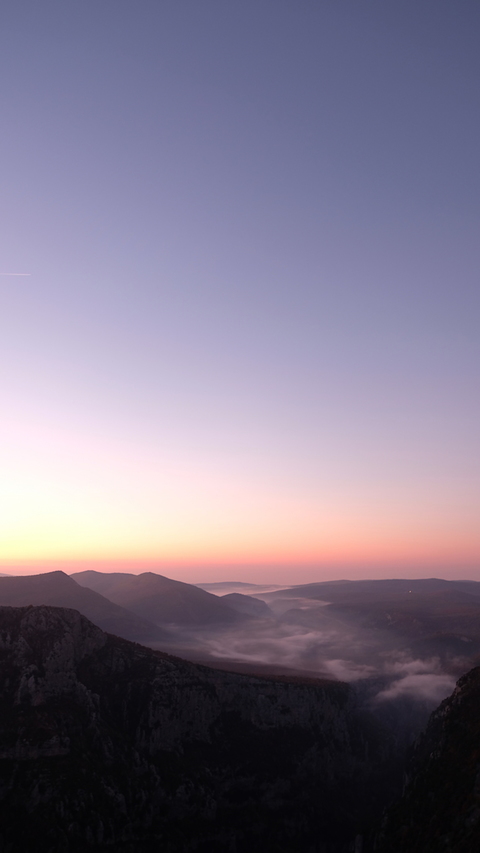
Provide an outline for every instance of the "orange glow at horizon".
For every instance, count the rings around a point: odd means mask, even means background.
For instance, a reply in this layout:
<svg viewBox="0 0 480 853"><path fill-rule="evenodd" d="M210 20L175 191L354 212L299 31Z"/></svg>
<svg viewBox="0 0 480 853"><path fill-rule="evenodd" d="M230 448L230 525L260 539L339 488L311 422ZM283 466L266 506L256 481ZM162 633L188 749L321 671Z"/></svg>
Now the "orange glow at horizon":
<svg viewBox="0 0 480 853"><path fill-rule="evenodd" d="M8 454L0 449L2 476L0 484L0 567L29 566L91 565L146 567L162 572L163 565L188 579L196 565L206 581L215 572L240 569L251 576L266 573L271 579L282 565L293 583L322 567L327 571L360 570L397 571L393 567L471 566L480 566L480 531L478 525L478 501L472 485L451 495L447 488L439 489L433 477L408 475L401 467L387 478L383 470L372 469L367 478L357 460L339 471L324 467L318 476L311 476L310 464L296 471L283 470L267 461L203 456L171 443L167 448L150 447L104 436L50 428L49 423L30 428L26 417L21 424L11 423Z"/></svg>
<svg viewBox="0 0 480 853"><path fill-rule="evenodd" d="M446 535L437 535L434 546L418 537L415 541L399 538L395 540L385 532L383 541L372 533L371 538L354 539L350 536L336 542L331 541L323 547L299 547L294 541L271 542L239 543L237 548L229 548L227 542L193 543L181 550L175 547L154 549L107 547L92 549L78 543L76 548L63 543L54 548L46 542L42 545L35 543L3 553L0 559L0 569L11 570L15 573L32 573L62 569L67 573L92 568L99 571L156 572L192 582L227 579L288 583L301 583L338 577L370 577L409 576L414 569L417 576L435 575L450 576L480 577L480 559L478 543L473 536L462 541L453 541Z"/></svg>
<svg viewBox="0 0 480 853"><path fill-rule="evenodd" d="M2 177L3 240L0 279L0 573L105 567L127 571L152 570L184 580L253 580L295 584L314 578L449 574L480 578L480 369L478 197L474 181L480 125L477 102L479 4L437 4L435 19L418 3L357 3L289 3L189 3L143 3L122 3L112 31L110 3L96 3L93 27L89 3L64 3L47 15L39 2L34 25L20 3L9 2L2 57L12 85L2 103L6 170Z"/></svg>

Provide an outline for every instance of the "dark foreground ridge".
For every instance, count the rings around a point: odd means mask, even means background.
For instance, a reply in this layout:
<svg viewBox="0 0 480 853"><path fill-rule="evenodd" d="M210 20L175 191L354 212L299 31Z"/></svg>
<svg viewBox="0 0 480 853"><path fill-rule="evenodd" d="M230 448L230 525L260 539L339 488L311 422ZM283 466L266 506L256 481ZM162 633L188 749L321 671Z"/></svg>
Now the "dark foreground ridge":
<svg viewBox="0 0 480 853"><path fill-rule="evenodd" d="M454 692L432 715L427 728L414 753L404 794L398 805L390 809L374 849L380 853L469 853L480 850L480 666L461 677Z"/></svg>
<svg viewBox="0 0 480 853"><path fill-rule="evenodd" d="M193 850L205 853L269 853L344 853L360 849L358 835L383 806L387 745L370 719L357 713L351 688L335 682L297 683L216 671L180 660L106 634L74 610L41 606L16 608L0 607L0 846L1 853L71 853L78 851L114 851L118 853L188 853Z"/></svg>

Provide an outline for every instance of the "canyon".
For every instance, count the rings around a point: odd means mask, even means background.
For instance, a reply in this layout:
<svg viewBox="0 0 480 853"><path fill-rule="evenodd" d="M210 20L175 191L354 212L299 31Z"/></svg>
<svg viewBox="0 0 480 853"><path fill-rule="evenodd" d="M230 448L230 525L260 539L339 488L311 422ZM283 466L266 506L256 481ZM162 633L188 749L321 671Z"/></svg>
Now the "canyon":
<svg viewBox="0 0 480 853"><path fill-rule="evenodd" d="M281 589L217 583L213 592L149 573L123 576L88 572L74 578L58 571L35 576L0 577L0 849L5 852L76 853L80 851L132 853L250 853L274 851L300 853L435 853L439 849L467 853L478 846L480 821L478 729L480 682L478 663L480 648L480 584L436 579L321 583Z"/></svg>
<svg viewBox="0 0 480 853"><path fill-rule="evenodd" d="M47 606L0 609L0 807L0 849L9 853L35 849L39 853L81 851L226 851L268 850L347 853L383 805L385 786L392 771L392 748L370 717L357 709L353 690L346 684L316 679L263 678L218 671L191 663L107 634L74 610Z"/></svg>

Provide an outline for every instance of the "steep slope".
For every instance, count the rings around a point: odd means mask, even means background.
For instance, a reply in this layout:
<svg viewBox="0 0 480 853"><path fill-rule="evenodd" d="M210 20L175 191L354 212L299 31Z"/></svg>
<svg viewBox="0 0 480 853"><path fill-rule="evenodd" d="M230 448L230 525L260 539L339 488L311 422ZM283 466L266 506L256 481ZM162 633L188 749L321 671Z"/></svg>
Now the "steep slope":
<svg viewBox="0 0 480 853"><path fill-rule="evenodd" d="M480 849L480 668L475 668L459 680L454 692L432 715L425 733L419 741L410 766L409 778L401 801L389 811L375 846L377 853L438 853L443 850L452 853L471 853Z"/></svg>
<svg viewBox="0 0 480 853"><path fill-rule="evenodd" d="M190 584L176 581L155 573L149 572L137 575L122 573L104 573L93 571L84 571L70 576L80 585L95 590L117 604L128 608L142 617L159 624L174 623L184 625L198 625L234 623L241 621L241 616L218 597Z"/></svg>
<svg viewBox="0 0 480 853"><path fill-rule="evenodd" d="M125 853L186 853L190 851L252 853L348 853L366 818L366 795L373 798L369 815L379 807L386 780L379 770L386 747L367 719L357 715L349 687L341 683L266 679L213 671L107 635L74 611L49 607L0 608L0 849L13 853L78 853L86 851Z"/></svg>
<svg viewBox="0 0 480 853"><path fill-rule="evenodd" d="M104 630L127 639L146 642L160 642L166 638L166 633L153 623L112 602L98 593L79 585L61 570L48 573L28 576L8 577L0 577L0 605L18 606L33 605L50 605L74 608Z"/></svg>

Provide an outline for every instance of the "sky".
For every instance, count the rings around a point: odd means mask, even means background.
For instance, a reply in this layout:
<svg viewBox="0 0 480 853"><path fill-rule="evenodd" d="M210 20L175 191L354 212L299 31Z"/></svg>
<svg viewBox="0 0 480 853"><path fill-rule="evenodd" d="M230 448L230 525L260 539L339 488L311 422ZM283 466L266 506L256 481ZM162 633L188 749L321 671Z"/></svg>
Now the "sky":
<svg viewBox="0 0 480 853"><path fill-rule="evenodd" d="M53 569L154 570L191 583L221 580L296 583L344 577L438 576L480 578L479 288L480 6L476 1L294 0L3 0L0 11L0 571L20 574Z"/></svg>

